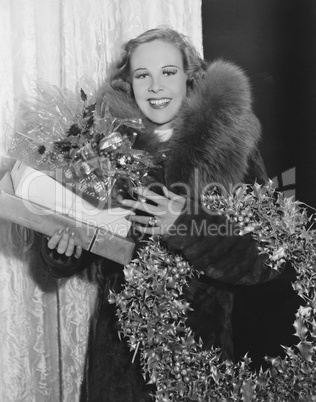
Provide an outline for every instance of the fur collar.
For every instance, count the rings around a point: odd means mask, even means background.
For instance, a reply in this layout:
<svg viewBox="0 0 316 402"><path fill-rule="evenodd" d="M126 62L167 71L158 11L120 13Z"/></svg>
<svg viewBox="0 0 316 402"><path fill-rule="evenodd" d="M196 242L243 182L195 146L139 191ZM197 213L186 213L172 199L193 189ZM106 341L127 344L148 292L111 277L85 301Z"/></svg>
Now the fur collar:
<svg viewBox="0 0 316 402"><path fill-rule="evenodd" d="M217 60L209 65L203 77L194 86L183 103L178 114L173 123L173 136L167 143L159 144L157 136L153 132L153 126L141 113L134 101L128 94L106 84L100 89L97 101L101 113L107 108L113 116L120 118L142 118L146 129L146 135L139 138L134 146L156 152L161 147L167 147L169 155L165 164L165 177L167 186L180 181L191 186L196 184L196 173L198 168L199 173L198 182L200 187L210 183L220 183L226 187L243 181L247 173L251 157L256 150L260 136L260 125L258 120L252 112L252 102L249 82L243 71L238 67L228 62Z"/></svg>

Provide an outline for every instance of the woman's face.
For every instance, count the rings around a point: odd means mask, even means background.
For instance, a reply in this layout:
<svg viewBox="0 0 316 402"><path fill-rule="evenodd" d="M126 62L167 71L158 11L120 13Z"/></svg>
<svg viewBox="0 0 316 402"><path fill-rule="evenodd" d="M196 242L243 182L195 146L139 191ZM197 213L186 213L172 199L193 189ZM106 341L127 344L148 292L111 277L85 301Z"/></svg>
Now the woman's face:
<svg viewBox="0 0 316 402"><path fill-rule="evenodd" d="M186 86L187 76L184 71L182 53L173 45L160 40L150 42L139 45L134 51L131 57L131 64L132 86L136 102L143 113L147 118L158 125L158 130L164 130L170 128L170 124L176 115L186 94Z"/></svg>

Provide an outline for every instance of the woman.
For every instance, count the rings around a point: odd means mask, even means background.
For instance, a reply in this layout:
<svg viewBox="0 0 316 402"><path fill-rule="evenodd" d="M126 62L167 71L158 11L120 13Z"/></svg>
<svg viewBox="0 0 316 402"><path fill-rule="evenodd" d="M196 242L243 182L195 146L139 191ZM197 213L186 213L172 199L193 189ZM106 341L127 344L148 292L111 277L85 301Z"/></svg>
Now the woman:
<svg viewBox="0 0 316 402"><path fill-rule="evenodd" d="M145 134L136 139L135 148L143 149L156 154L165 153L161 168L151 172L151 187L134 189L144 202L126 199L121 204L135 209L139 213L129 217L139 232L149 235L161 235L164 243L170 250L182 254L193 266L205 274L192 280L185 295L193 308L187 322L197 336L203 339L205 347L221 346L223 359L233 359L232 329L231 322L234 288L239 285L250 285L265 282L277 274L264 264L265 256L259 255L256 243L250 235L238 236L238 227L228 222L224 216L212 214L201 204L201 193L212 183L227 189L241 182L252 183L256 180L262 182L266 180L265 170L258 150L260 135L260 125L252 110L250 89L248 80L242 71L231 63L220 61L207 65L199 56L187 39L174 30L157 28L144 33L124 44L120 57L112 66L107 81L99 91L98 106L100 114L106 110L119 119L141 117L146 128ZM90 370L87 380L87 397L89 401L151 401L149 386L145 385L138 363L133 363L127 345L118 339L114 307L108 303L109 289L119 291L123 280L122 267L104 259L102 263L105 282L103 300L100 310L89 364ZM93 257L76 246L75 239L68 231L56 233L48 242L48 247L42 252L49 270L56 277L69 276L86 267Z"/></svg>

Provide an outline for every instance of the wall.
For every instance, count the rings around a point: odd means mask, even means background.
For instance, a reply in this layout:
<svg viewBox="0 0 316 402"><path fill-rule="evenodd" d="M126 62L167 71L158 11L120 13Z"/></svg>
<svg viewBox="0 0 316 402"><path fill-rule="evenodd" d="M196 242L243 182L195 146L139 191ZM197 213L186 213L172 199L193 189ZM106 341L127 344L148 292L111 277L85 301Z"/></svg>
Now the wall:
<svg viewBox="0 0 316 402"><path fill-rule="evenodd" d="M251 80L255 100L254 107L263 127L263 142L260 147L267 166L269 177L274 178L291 169L284 181L291 176L291 180L296 182L296 198L316 208L316 123L316 2L312 0L203 0L202 5L204 48L205 59L210 60L220 57L236 62L245 69Z"/></svg>

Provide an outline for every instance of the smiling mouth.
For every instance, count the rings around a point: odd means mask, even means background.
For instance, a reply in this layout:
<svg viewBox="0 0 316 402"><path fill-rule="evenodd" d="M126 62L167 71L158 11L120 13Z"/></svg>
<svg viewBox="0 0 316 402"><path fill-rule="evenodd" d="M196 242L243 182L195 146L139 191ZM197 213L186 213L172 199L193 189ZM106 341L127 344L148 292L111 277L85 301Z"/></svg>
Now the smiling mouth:
<svg viewBox="0 0 316 402"><path fill-rule="evenodd" d="M169 104L171 101L171 99L169 98L165 98L161 99L148 99L148 101L151 107L156 108L162 108Z"/></svg>

